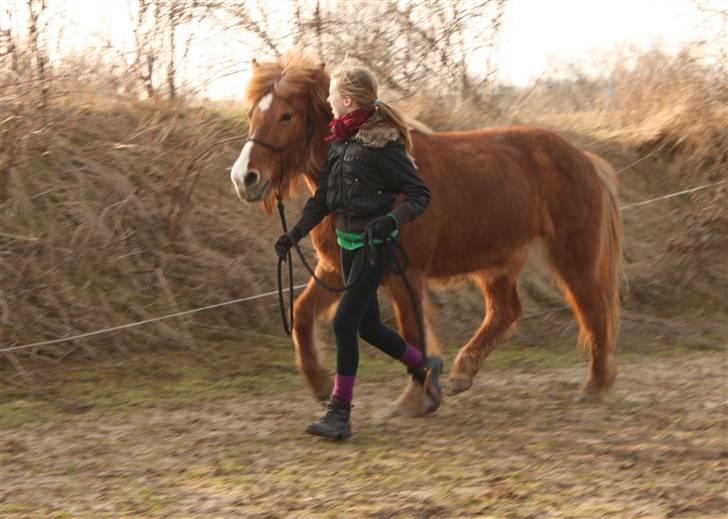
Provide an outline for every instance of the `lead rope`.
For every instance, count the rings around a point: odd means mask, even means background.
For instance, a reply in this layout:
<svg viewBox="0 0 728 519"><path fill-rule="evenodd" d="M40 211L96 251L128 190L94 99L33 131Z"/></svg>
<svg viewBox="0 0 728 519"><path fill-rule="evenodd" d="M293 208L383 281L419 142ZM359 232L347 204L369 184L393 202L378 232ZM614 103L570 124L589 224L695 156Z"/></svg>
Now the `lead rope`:
<svg viewBox="0 0 728 519"><path fill-rule="evenodd" d="M294 321L293 302L294 302L293 289L293 274L292 255L290 249L285 259L279 257L277 265L277 278L279 302L281 317L285 333L290 336L292 333ZM360 279L366 254L357 255L355 262L352 266L352 270L357 274L351 282L341 287L332 287L326 283L316 275L314 269L310 266L297 243L293 245L297 252L302 263L312 277L321 287L332 292L344 292L354 286ZM278 211L282 227L284 233L288 233L288 228L285 213L285 209L281 193L282 184L284 169L283 158L281 152L274 149L280 154L281 171L278 189L276 193ZM282 269L282 262L288 261L289 273L289 318L286 317L285 304L283 294ZM353 278L350 271L350 278Z"/></svg>
<svg viewBox="0 0 728 519"><path fill-rule="evenodd" d="M277 272L279 303L284 330L290 336L293 328L293 278L292 255L289 249L286 259L278 257ZM354 286L360 279L366 254L357 255L354 263L352 269L356 274L353 281L341 287L332 287L319 278L306 259L298 244L293 245L303 265L318 285L325 289L332 292L345 292ZM284 261L288 261L289 273L289 280L290 294L289 298L290 312L290 321L287 321L283 294L282 271L282 265ZM284 234L288 232L285 214L285 209L281 197L277 193L279 215ZM350 278L354 277L350 274Z"/></svg>

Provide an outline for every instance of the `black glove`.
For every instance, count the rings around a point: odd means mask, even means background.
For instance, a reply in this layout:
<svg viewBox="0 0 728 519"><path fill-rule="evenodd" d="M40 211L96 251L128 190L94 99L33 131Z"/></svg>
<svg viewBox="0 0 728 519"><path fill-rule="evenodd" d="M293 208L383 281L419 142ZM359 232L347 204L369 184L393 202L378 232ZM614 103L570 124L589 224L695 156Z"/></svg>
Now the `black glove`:
<svg viewBox="0 0 728 519"><path fill-rule="evenodd" d="M384 240L388 239L393 231L398 227L397 222L394 216L390 214L375 218L368 224L365 230L365 235L373 239Z"/></svg>
<svg viewBox="0 0 728 519"><path fill-rule="evenodd" d="M295 225L289 232L281 235L276 242L274 246L275 252L280 258L285 260L289 251L302 238L302 233Z"/></svg>

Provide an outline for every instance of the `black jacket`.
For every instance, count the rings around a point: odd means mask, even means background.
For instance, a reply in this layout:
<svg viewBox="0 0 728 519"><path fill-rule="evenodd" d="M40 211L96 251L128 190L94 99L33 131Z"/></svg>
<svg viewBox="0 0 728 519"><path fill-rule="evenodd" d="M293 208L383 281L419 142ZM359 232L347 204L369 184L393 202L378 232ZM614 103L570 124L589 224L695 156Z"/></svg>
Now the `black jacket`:
<svg viewBox="0 0 728 519"><path fill-rule="evenodd" d="M395 128L385 123L376 113L371 122L364 126L350 139L344 142L333 141L318 179L318 187L314 195L308 200L296 225L302 235L307 235L328 213L335 213L336 228L348 232L363 232L366 226L372 219L392 212L401 226L419 216L430 202L431 192L420 178ZM400 193L405 195L404 201L393 209L395 200Z"/></svg>

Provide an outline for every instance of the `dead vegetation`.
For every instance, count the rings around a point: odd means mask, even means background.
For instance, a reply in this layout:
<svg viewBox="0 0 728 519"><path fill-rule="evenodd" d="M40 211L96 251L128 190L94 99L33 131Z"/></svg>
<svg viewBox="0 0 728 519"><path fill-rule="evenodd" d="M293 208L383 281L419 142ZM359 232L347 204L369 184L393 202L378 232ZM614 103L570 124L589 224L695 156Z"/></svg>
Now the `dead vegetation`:
<svg viewBox="0 0 728 519"><path fill-rule="evenodd" d="M111 69L102 67L96 75L82 74L80 68L52 69L51 88L37 88L33 62L16 47L4 55L4 66L17 68L3 85L1 178L3 228L0 237L2 288L0 300L3 344L9 346L62 337L273 290L275 285L271 244L278 231L277 222L266 220L255 208L242 206L232 193L226 175L242 143L227 140L246 136L245 118L236 105L153 98L144 100L120 90ZM399 102L406 110L438 130L518 123L546 126L611 160L620 171L622 203L627 204L727 178L728 136L723 121L727 108L725 91L713 87L725 70L705 65L688 51L672 57L656 51L632 57L633 67L620 66L599 79L545 80L524 91L505 87L494 90L487 106L474 95L461 100L436 92L412 95ZM689 343L703 345L724 339L726 217L724 185L655 204L625 210L627 275L630 287L623 345L640 344L642 336L660 328ZM183 345L277 329L277 315L273 298L137 328L116 334L21 353L36 359L59 360L71 354L97 355L96 345L112 345L119 350L156 347L171 343ZM440 312L441 334L457 344L476 326L482 303L476 292L466 287L434 295ZM522 286L527 315L552 311L564 334L572 333L571 320L556 289L535 262ZM553 320L525 319L517 340L536 342ZM384 82L383 95L393 93Z"/></svg>

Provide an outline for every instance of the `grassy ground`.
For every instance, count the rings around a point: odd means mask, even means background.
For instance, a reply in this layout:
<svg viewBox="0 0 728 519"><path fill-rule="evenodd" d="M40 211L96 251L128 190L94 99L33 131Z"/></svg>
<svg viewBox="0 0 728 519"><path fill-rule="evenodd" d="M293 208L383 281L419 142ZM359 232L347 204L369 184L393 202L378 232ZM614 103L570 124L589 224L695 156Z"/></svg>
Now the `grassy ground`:
<svg viewBox="0 0 728 519"><path fill-rule="evenodd" d="M142 355L100 365L96 363L36 373L44 390L32 394L5 384L0 405L2 480L1 512L3 517L86 517L139 515L147 517L469 517L637 517L717 517L728 508L728 470L726 368L726 347L697 352L670 345L647 355L621 354L619 382L609 400L601 405L576 404L573 399L585 375L585 360L571 350L505 345L491 356L470 391L446 400L437 415L421 419L392 418L388 412L405 383L399 367L365 345L353 414L354 437L346 443L333 443L303 434L303 427L322 412L292 367L292 350L283 340L264 350L221 344L203 354L184 351Z"/></svg>

